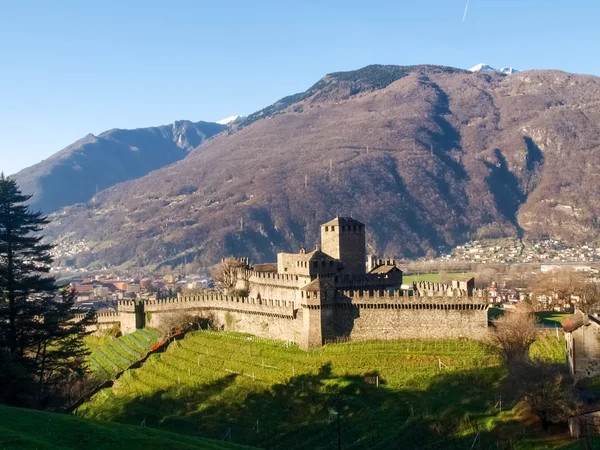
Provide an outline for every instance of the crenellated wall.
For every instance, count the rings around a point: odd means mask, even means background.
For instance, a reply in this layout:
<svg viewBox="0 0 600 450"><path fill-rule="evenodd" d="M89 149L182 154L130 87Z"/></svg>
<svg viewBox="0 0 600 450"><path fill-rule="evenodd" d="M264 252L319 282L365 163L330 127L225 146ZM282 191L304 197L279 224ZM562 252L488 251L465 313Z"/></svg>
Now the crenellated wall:
<svg viewBox="0 0 600 450"><path fill-rule="evenodd" d="M215 326L228 330L245 332L261 336L293 341L307 349L319 346L326 342L341 339L361 340L378 339L436 339L481 338L487 329L487 298L484 291L475 290L470 297L466 291L437 283L418 284L415 290L382 289L335 290L323 280L318 290L289 289L295 295L288 298L240 297L215 294L209 294L160 300L129 301L125 300L118 303L118 313L99 314L99 327L120 322L122 332L133 332L136 328L157 327L171 314L181 312L210 316ZM296 283L296 276L284 276L285 282ZM261 275L260 280L271 280L274 278Z"/></svg>
<svg viewBox="0 0 600 450"><path fill-rule="evenodd" d="M488 302L484 296L476 297L466 295L455 290L448 291L446 295L434 295L434 291L388 290L362 291L345 291L335 304L325 308L336 310L327 316L328 327L333 330L330 334L336 339L346 337L353 340L418 338L433 339L482 338L487 331L488 319Z"/></svg>

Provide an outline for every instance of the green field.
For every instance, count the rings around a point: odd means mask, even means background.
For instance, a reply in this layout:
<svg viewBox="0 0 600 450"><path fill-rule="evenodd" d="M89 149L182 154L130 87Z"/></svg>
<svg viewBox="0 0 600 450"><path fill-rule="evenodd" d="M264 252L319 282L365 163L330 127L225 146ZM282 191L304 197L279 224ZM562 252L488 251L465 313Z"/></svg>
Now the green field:
<svg viewBox="0 0 600 450"><path fill-rule="evenodd" d="M152 355L142 368L128 371L111 388L101 391L79 409L76 414L89 418L139 424L143 421L150 427L272 449L324 449L337 448L336 410L340 410L341 445L346 449L439 448L470 448L477 435L479 444L474 448L496 448L508 442L521 442L523 448L531 448L539 437L524 428L504 403L504 412L499 411L497 385L504 372L495 360L487 356L479 343L472 341L384 341L328 345L309 353L276 341L264 341L248 335L220 332L199 331L170 346L165 353ZM564 343L552 337L544 337L532 350L535 355L553 361L564 361Z"/></svg>
<svg viewBox="0 0 600 450"><path fill-rule="evenodd" d="M458 272L456 273L435 273L413 274L403 276L403 284L411 284L414 282L418 282L422 281L424 282L449 283L453 279L468 277L472 277L476 274L472 273L462 272Z"/></svg>
<svg viewBox="0 0 600 450"><path fill-rule="evenodd" d="M110 379L119 372L127 368L134 362L142 358L147 352L150 347L156 343L158 338L157 334L154 330L146 329L142 329L130 334L125 335L117 338L109 336L102 336L100 337L91 335L86 337L86 344L92 353L88 357L89 366L92 372L98 379L103 380Z"/></svg>
<svg viewBox="0 0 600 450"><path fill-rule="evenodd" d="M118 449L139 450L157 449L172 450L189 450L193 449L222 450L247 448L223 442L188 436L137 426L98 422L71 416L38 411L0 406L0 449L60 450L67 449L89 449L112 450Z"/></svg>
<svg viewBox="0 0 600 450"><path fill-rule="evenodd" d="M556 312L550 311L544 311L540 312L536 312L535 315L538 319L539 323L544 325L547 327L556 327L562 330L561 320L569 316L570 314ZM488 310L488 318L491 320L498 318L504 314L505 310L500 308L494 307L490 307Z"/></svg>
<svg viewBox="0 0 600 450"><path fill-rule="evenodd" d="M539 319L541 323L552 326L562 327L560 321L567 317L571 315L570 314L551 311L545 311L541 312L537 312L536 315Z"/></svg>

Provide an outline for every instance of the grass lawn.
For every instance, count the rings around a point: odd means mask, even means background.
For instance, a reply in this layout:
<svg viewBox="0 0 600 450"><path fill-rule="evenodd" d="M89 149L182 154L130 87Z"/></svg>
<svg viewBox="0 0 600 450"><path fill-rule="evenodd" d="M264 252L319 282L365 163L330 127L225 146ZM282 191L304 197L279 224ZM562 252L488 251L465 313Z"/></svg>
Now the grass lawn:
<svg viewBox="0 0 600 450"><path fill-rule="evenodd" d="M437 273L413 274L403 276L403 284L410 284L421 281L426 282L434 282L441 283L439 282L449 283L451 279L469 277L475 275L472 273L468 273L458 272L456 273Z"/></svg>
<svg viewBox="0 0 600 450"><path fill-rule="evenodd" d="M505 402L503 413L498 408L497 385L504 371L493 358L486 355L477 341L423 341L419 340L356 342L326 345L322 349L305 352L277 341L263 342L249 335L234 333L198 331L171 345L165 353L152 355L141 368L127 371L111 388L101 391L76 412L83 417L134 424L144 423L149 427L216 439L229 439L233 442L270 449L331 449L337 446L337 411L339 410L343 449L450 448L470 448L476 436L480 443L474 448L502 448L509 443L522 443L521 448L535 448L541 442L537 424L531 429L523 425ZM564 342L544 336L531 350L535 355L551 361L564 361ZM559 444L551 443L545 448L558 448Z"/></svg>
<svg viewBox="0 0 600 450"><path fill-rule="evenodd" d="M562 329L561 320L570 315L571 314L562 313L551 311L545 311L541 312L536 312L535 314L541 324L547 327L557 327ZM498 318L504 314L505 310L495 307L490 307L488 310L488 318L492 320Z"/></svg>
<svg viewBox="0 0 600 450"><path fill-rule="evenodd" d="M536 315L540 320L541 323L552 326L556 326L561 327L561 320L571 315L570 314L551 311L545 311L541 312L537 312Z"/></svg>
<svg viewBox="0 0 600 450"><path fill-rule="evenodd" d="M173 450L203 449L210 450L223 450L248 448L228 443L173 433L144 427L94 421L72 416L25 409L0 406L0 449L33 449L38 450L86 449L113 450L117 449L142 450L156 449Z"/></svg>

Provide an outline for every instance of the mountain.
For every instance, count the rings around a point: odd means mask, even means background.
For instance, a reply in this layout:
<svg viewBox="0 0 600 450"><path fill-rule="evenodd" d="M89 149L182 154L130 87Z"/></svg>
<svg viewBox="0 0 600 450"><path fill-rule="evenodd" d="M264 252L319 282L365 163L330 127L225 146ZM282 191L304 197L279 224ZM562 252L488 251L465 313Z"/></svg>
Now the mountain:
<svg viewBox="0 0 600 450"><path fill-rule="evenodd" d="M306 91L285 98L242 120L228 131L198 146L181 161L103 192L86 205L66 208L55 214L48 232L66 244L86 240L83 249L64 258L82 267L93 263L158 267L193 262L210 265L224 255L249 255L255 262L273 260L277 252L316 246L320 224L337 215L350 215L368 225L368 250L383 256L415 256L472 239L510 236L528 239L551 236L574 242L592 241L600 236L600 78L554 71L527 71L508 76L493 72L472 73L465 70L436 66L369 66L358 70L327 75Z"/></svg>
<svg viewBox="0 0 600 450"><path fill-rule="evenodd" d="M30 205L35 209L40 209L46 212L52 212L62 207L90 200L97 192L113 186L117 183L137 178L184 158L192 148L197 147L205 140L226 129L224 125L206 122L179 121L170 125L130 130L113 129L96 136L89 134L43 161L13 175L24 192L34 194Z"/></svg>
<svg viewBox="0 0 600 450"><path fill-rule="evenodd" d="M484 63L481 63L469 69L470 72L478 72L476 73L485 72L490 72L499 73L507 75L511 75L520 72L513 68L506 68L496 69Z"/></svg>
<svg viewBox="0 0 600 450"><path fill-rule="evenodd" d="M234 115L218 121L216 123L223 125L227 125L239 119L242 116L236 115Z"/></svg>

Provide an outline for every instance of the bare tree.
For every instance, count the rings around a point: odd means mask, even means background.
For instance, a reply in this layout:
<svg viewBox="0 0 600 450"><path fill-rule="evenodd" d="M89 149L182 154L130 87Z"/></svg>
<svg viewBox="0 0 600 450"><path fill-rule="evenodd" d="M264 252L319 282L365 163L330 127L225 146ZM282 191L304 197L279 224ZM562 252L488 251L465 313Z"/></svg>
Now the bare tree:
<svg viewBox="0 0 600 450"><path fill-rule="evenodd" d="M571 295L579 296L583 294L589 277L583 272L574 270L570 268L560 269L549 272L539 272L530 282L530 290L537 296L543 295L553 297L555 296L560 299L570 299Z"/></svg>
<svg viewBox="0 0 600 450"><path fill-rule="evenodd" d="M529 282L528 287L535 296L537 301L533 304L537 308L547 309L548 305L539 301L544 298L555 299L567 303L575 300L579 305L579 307L589 313L597 312L600 307L600 285L592 279L587 273L569 268L564 268L549 272L536 274Z"/></svg>
<svg viewBox="0 0 600 450"><path fill-rule="evenodd" d="M551 423L563 422L579 411L579 405L574 388L573 382L564 365L550 363L531 359L529 354L531 345L537 340L539 333L537 326L537 320L531 306L522 301L514 311L507 311L504 315L493 321L493 327L490 332L488 343L490 350L497 355L507 370L507 375L503 381L504 390L533 414L540 419L542 427L546 430Z"/></svg>
<svg viewBox="0 0 600 450"><path fill-rule="evenodd" d="M240 271L244 267L244 263L234 257L230 257L222 260L220 264L216 266L212 273L212 277L217 284L219 286L228 293L235 290Z"/></svg>
<svg viewBox="0 0 600 450"><path fill-rule="evenodd" d="M550 364L542 361L522 361L512 366L508 376L504 381L505 388L514 395L529 412L539 418L543 429L547 430L550 424L564 422L570 417L577 414L580 410L581 405L577 398L573 381L563 365Z"/></svg>
<svg viewBox="0 0 600 450"><path fill-rule="evenodd" d="M538 336L537 320L531 307L522 301L514 311L508 311L502 316L493 321L493 326L490 331L488 342L489 348L493 353L497 355L505 366L510 369L513 364L525 361L529 361L529 351L531 346L536 340Z"/></svg>
<svg viewBox="0 0 600 450"><path fill-rule="evenodd" d="M498 281L499 277L499 272L496 268L492 267L486 267L483 265L477 266L477 272L475 278L475 286L478 288L488 288L493 281Z"/></svg>
<svg viewBox="0 0 600 450"><path fill-rule="evenodd" d="M199 328L214 328L214 318L212 314L193 314L183 311L176 311L162 316L158 326L156 327L162 339L166 339L181 331L185 332Z"/></svg>

